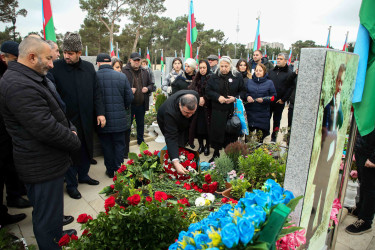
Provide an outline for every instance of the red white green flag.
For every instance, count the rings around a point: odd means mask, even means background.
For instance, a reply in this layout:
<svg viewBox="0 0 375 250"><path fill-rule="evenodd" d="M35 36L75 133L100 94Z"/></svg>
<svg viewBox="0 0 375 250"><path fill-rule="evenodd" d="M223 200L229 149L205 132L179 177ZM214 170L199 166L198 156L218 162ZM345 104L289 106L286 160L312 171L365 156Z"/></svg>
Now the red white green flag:
<svg viewBox="0 0 375 250"><path fill-rule="evenodd" d="M165 70L164 69L164 65L163 52L163 48L161 51L161 71Z"/></svg>
<svg viewBox="0 0 375 250"><path fill-rule="evenodd" d="M147 46L147 54L146 59L148 62L148 67L151 67L151 64L149 50Z"/></svg>
<svg viewBox="0 0 375 250"><path fill-rule="evenodd" d="M56 42L56 37L53 20L51 7L50 0L42 0L43 21L43 27L44 39L46 40L50 40Z"/></svg>
<svg viewBox="0 0 375 250"><path fill-rule="evenodd" d="M196 41L198 32L196 26L194 14L193 5L193 0L191 0L190 3L189 13L188 20L186 37L185 54L185 59L189 58L193 58L193 53L192 44Z"/></svg>

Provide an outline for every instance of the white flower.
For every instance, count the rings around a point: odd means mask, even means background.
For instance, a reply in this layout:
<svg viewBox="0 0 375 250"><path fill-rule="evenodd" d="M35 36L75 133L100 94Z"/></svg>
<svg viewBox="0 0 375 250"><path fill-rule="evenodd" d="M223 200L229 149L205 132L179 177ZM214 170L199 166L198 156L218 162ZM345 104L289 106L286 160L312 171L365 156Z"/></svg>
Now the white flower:
<svg viewBox="0 0 375 250"><path fill-rule="evenodd" d="M205 198L201 197L199 197L195 200L195 204L198 208L200 206L204 206L205 204Z"/></svg>
<svg viewBox="0 0 375 250"><path fill-rule="evenodd" d="M213 203L215 199L215 196L213 194L209 193L202 193L201 196L202 197L209 200L209 201Z"/></svg>

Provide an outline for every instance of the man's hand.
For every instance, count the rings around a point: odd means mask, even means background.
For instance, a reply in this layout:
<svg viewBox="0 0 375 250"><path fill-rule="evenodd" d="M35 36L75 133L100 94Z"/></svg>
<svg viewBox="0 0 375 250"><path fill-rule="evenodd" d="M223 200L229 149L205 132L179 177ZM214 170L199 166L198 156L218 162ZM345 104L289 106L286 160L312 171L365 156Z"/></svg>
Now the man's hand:
<svg viewBox="0 0 375 250"><path fill-rule="evenodd" d="M203 106L205 103L204 97L200 97L199 104L199 106Z"/></svg>
<svg viewBox="0 0 375 250"><path fill-rule="evenodd" d="M222 96L221 95L218 99L219 103L220 103L222 104L226 102L226 98Z"/></svg>
<svg viewBox="0 0 375 250"><path fill-rule="evenodd" d="M147 93L148 92L148 88L147 87L143 87L142 89L142 93Z"/></svg>
<svg viewBox="0 0 375 250"><path fill-rule="evenodd" d="M248 95L247 100L249 103L253 103L254 101L254 100L250 95L249 97Z"/></svg>
<svg viewBox="0 0 375 250"><path fill-rule="evenodd" d="M368 159L367 160L365 163L365 167L371 168L375 168L375 164L373 163Z"/></svg>
<svg viewBox="0 0 375 250"><path fill-rule="evenodd" d="M177 160L175 161L173 161L173 165L176 170L178 174L180 174L184 175L189 173L188 169L187 171Z"/></svg>
<svg viewBox="0 0 375 250"><path fill-rule="evenodd" d="M101 115L102 116L97 116L97 125L101 125L101 129L102 128L104 127L106 123L106 119L105 116Z"/></svg>
<svg viewBox="0 0 375 250"><path fill-rule="evenodd" d="M275 103L284 104L284 102L280 99Z"/></svg>
<svg viewBox="0 0 375 250"><path fill-rule="evenodd" d="M298 74L299 68L298 70L297 68L295 72L296 74L297 76Z"/></svg>
<svg viewBox="0 0 375 250"><path fill-rule="evenodd" d="M135 91L136 93L136 88L131 88L131 89L134 95Z"/></svg>
<svg viewBox="0 0 375 250"><path fill-rule="evenodd" d="M263 98L258 98L255 100L259 103L262 103L263 102Z"/></svg>

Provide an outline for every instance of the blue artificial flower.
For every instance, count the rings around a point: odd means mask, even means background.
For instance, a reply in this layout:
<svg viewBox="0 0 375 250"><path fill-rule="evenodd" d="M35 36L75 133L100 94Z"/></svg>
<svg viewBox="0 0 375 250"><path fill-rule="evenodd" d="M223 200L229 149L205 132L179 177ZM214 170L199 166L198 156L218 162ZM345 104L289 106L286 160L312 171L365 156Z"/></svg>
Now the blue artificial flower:
<svg viewBox="0 0 375 250"><path fill-rule="evenodd" d="M216 229L219 227L219 222L220 221L216 220L206 218L201 221L202 228L202 232L203 230L204 232L211 229L212 226L213 228Z"/></svg>
<svg viewBox="0 0 375 250"><path fill-rule="evenodd" d="M285 197L283 201L284 204L288 204L290 201L291 200L295 198L292 192L288 190L284 190L284 193L283 193Z"/></svg>
<svg viewBox="0 0 375 250"><path fill-rule="evenodd" d="M258 226L261 223L265 222L266 218L266 213L263 207L257 206L254 207L254 208L256 215L258 219Z"/></svg>
<svg viewBox="0 0 375 250"><path fill-rule="evenodd" d="M221 236L223 244L227 247L230 248L237 245L239 241L239 233L238 229L234 223L229 223L223 227L221 232Z"/></svg>
<svg viewBox="0 0 375 250"><path fill-rule="evenodd" d="M190 224L189 228L188 229L189 232L193 232L201 230L202 226L200 222L195 222L197 223Z"/></svg>
<svg viewBox="0 0 375 250"><path fill-rule="evenodd" d="M194 238L195 244L197 249L205 249L206 246L207 248L208 243L212 241L208 236L209 235L203 234L197 234L197 236L196 234Z"/></svg>
<svg viewBox="0 0 375 250"><path fill-rule="evenodd" d="M205 250L220 250L220 249L216 247L211 247L213 248L208 248Z"/></svg>
<svg viewBox="0 0 375 250"><path fill-rule="evenodd" d="M181 231L180 234L179 232L178 241L182 241L184 236L188 236L188 232L184 231Z"/></svg>
<svg viewBox="0 0 375 250"><path fill-rule="evenodd" d="M255 200L258 205L268 209L271 208L272 204L272 201L269 193L265 193L265 192L259 190L256 194Z"/></svg>
<svg viewBox="0 0 375 250"><path fill-rule="evenodd" d="M191 245L188 245L183 249L188 250L195 250L196 248L195 247Z"/></svg>
<svg viewBox="0 0 375 250"><path fill-rule="evenodd" d="M281 186L272 179L268 179L264 184L264 188L265 187L267 191L271 191L278 190L278 189L281 190L282 193L282 189Z"/></svg>
<svg viewBox="0 0 375 250"><path fill-rule="evenodd" d="M281 189L273 189L275 190L271 190L269 193L271 197L272 206L276 205L282 202L283 202L284 196L282 192L284 191Z"/></svg>
<svg viewBox="0 0 375 250"><path fill-rule="evenodd" d="M253 237L255 229L255 228L251 220L247 219L243 217L244 218L241 218L237 224L240 236L240 240L245 246L250 242Z"/></svg>
<svg viewBox="0 0 375 250"><path fill-rule="evenodd" d="M227 203L227 204L222 205L219 210L220 211L225 212L225 214L232 209L232 206L231 205Z"/></svg>
<svg viewBox="0 0 375 250"><path fill-rule="evenodd" d="M220 218L219 220L219 224L221 228L222 228L227 225L227 224L232 223L232 218L228 216L229 217Z"/></svg>
<svg viewBox="0 0 375 250"><path fill-rule="evenodd" d="M241 198L236 206L236 208L238 204L241 204L241 207L244 208L248 207L254 204L255 204L255 199L256 195L252 194L254 195L250 198L247 198L247 196L251 196L246 194L245 193L245 198Z"/></svg>
<svg viewBox="0 0 375 250"><path fill-rule="evenodd" d="M176 241L175 243L169 246L168 250L177 250L178 246L178 244Z"/></svg>

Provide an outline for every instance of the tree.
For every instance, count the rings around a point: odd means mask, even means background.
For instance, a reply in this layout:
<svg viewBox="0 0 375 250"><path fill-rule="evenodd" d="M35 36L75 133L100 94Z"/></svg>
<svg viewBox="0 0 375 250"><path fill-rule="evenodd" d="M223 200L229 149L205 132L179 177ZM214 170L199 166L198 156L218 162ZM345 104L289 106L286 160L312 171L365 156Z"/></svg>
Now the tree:
<svg viewBox="0 0 375 250"><path fill-rule="evenodd" d="M317 45L316 46L315 41L310 40L307 40L303 42L301 41L303 40L299 40L292 44L293 51L292 52L292 57L296 57L296 56L301 54L301 48L310 48L319 47L323 47L325 46Z"/></svg>
<svg viewBox="0 0 375 250"><path fill-rule="evenodd" d="M16 25L15 27L17 16L21 15L25 17L27 14L27 10L23 9L16 11L16 8L18 8L18 0L2 0L0 3L0 22L7 23L11 23L13 24L12 28L13 34L13 40L16 40ZM4 30L7 31L7 30L8 29Z"/></svg>
<svg viewBox="0 0 375 250"><path fill-rule="evenodd" d="M166 9L164 5L165 0L130 0L129 3L128 16L133 23L133 26L135 30L135 39L133 44L132 51L136 51L138 41L141 34L142 28L147 27L151 27L156 23L157 19L157 14L163 13Z"/></svg>
<svg viewBox="0 0 375 250"><path fill-rule="evenodd" d="M113 39L115 28L115 23L121 21L120 17L127 13L127 9L124 8L129 1L127 0L80 0L80 8L88 12L88 17L94 20L98 20L106 27L109 32L109 48Z"/></svg>

